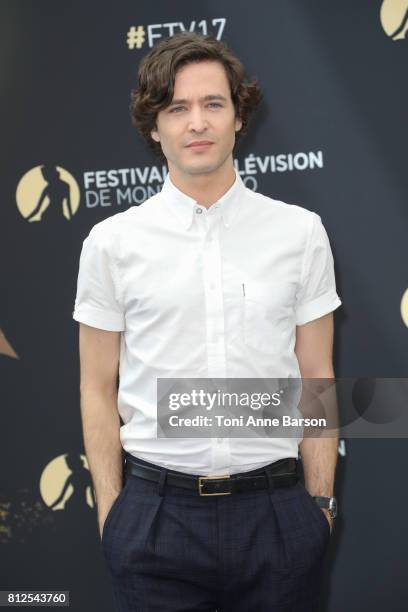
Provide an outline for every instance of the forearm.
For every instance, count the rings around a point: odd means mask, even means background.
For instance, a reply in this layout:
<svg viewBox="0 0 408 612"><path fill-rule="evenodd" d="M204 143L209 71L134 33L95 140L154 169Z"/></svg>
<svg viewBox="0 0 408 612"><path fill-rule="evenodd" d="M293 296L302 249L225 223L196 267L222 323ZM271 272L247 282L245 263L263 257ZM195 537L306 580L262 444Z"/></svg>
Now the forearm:
<svg viewBox="0 0 408 612"><path fill-rule="evenodd" d="M314 496L333 496L334 490L335 473L338 456L338 436L333 433L333 437L316 438L308 437L304 438L299 445L303 468L305 482L305 486L309 493Z"/></svg>
<svg viewBox="0 0 408 612"><path fill-rule="evenodd" d="M334 495L335 470L337 465L338 455L339 432L338 428L339 422L336 389L334 372L330 363L307 369L303 368L302 377L307 383L305 387L305 408L308 416L317 417L322 411L326 420L327 428L321 432L327 435L319 437L305 436L299 445L304 475L305 487L312 496L330 497Z"/></svg>
<svg viewBox="0 0 408 612"><path fill-rule="evenodd" d="M120 429L120 421L117 409L117 398L111 395L88 390L81 390L81 412L85 450L91 474L96 497L98 516L98 522L101 523L121 490L123 481L122 450L119 433Z"/></svg>

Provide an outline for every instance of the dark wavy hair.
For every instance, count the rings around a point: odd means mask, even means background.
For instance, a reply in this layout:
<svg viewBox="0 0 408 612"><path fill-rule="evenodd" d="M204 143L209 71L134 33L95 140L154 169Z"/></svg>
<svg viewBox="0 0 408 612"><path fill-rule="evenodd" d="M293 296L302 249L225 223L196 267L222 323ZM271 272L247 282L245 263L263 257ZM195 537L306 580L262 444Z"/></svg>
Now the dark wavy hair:
<svg viewBox="0 0 408 612"><path fill-rule="evenodd" d="M138 72L138 88L131 90L130 112L132 124L138 131L144 140L163 161L165 158L160 143L153 140L150 132L155 129L157 114L171 103L174 93L174 84L177 71L186 64L203 61L218 61L223 65L230 85L231 97L235 108L236 116L242 120L242 127L236 134L236 141L247 132L250 115L258 106L262 98L261 92L256 80L250 82L246 79L244 67L240 61L228 47L212 36L188 32L181 32L171 37L165 39L155 46L141 61Z"/></svg>

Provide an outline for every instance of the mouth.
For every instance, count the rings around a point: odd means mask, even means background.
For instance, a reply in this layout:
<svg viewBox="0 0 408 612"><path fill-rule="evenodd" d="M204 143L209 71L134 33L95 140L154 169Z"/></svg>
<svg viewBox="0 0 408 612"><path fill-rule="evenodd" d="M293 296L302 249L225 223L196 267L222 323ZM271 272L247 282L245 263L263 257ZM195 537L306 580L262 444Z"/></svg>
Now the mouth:
<svg viewBox="0 0 408 612"><path fill-rule="evenodd" d="M205 149L209 147L214 143L210 141L206 141L202 140L204 141L196 141L186 146L186 148L194 149L197 150L201 149Z"/></svg>

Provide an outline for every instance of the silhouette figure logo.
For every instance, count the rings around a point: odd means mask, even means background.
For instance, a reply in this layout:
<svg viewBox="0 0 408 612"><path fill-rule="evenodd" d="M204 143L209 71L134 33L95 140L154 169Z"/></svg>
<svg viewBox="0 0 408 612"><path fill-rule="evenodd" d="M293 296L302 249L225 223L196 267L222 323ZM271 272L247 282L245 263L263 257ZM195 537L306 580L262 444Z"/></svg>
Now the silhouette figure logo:
<svg viewBox="0 0 408 612"><path fill-rule="evenodd" d="M393 40L408 40L408 0L384 0L381 6L380 13L380 18L382 26L386 34Z"/></svg>
<svg viewBox="0 0 408 612"><path fill-rule="evenodd" d="M39 485L41 497L43 501L51 510L80 511L85 507L95 508L95 498L90 471L89 472L86 456L71 452L57 457L47 464L42 472Z"/></svg>
<svg viewBox="0 0 408 612"><path fill-rule="evenodd" d="M19 358L11 343L9 342L1 328L0 329L0 355L4 355L8 357L17 359Z"/></svg>
<svg viewBox="0 0 408 612"><path fill-rule="evenodd" d="M408 327L408 289L406 289L403 294L401 301L400 307L401 315L403 321L406 326Z"/></svg>
<svg viewBox="0 0 408 612"><path fill-rule="evenodd" d="M16 192L16 198L17 206L22 216L29 222L37 222L41 221L57 223L66 220L71 220L79 207L80 199L80 192L77 182L69 172L60 166L50 165L42 165L33 168L23 175L18 184Z"/></svg>

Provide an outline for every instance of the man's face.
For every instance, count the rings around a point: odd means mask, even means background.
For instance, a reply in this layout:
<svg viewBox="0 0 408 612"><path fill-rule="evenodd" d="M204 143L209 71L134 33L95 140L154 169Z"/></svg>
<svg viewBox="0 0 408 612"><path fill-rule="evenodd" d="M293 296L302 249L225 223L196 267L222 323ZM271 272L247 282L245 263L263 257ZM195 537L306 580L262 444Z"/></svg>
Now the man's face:
<svg viewBox="0 0 408 612"><path fill-rule="evenodd" d="M235 141L235 134L242 126L241 120L235 117L235 110L231 97L229 84L223 65L216 61L203 61L203 62L187 64L177 71L175 79L173 100L170 105L158 113L155 130L150 133L155 142L160 142L164 154L168 160L169 168L186 175L208 174L217 170L230 158L232 162L232 152Z"/></svg>

